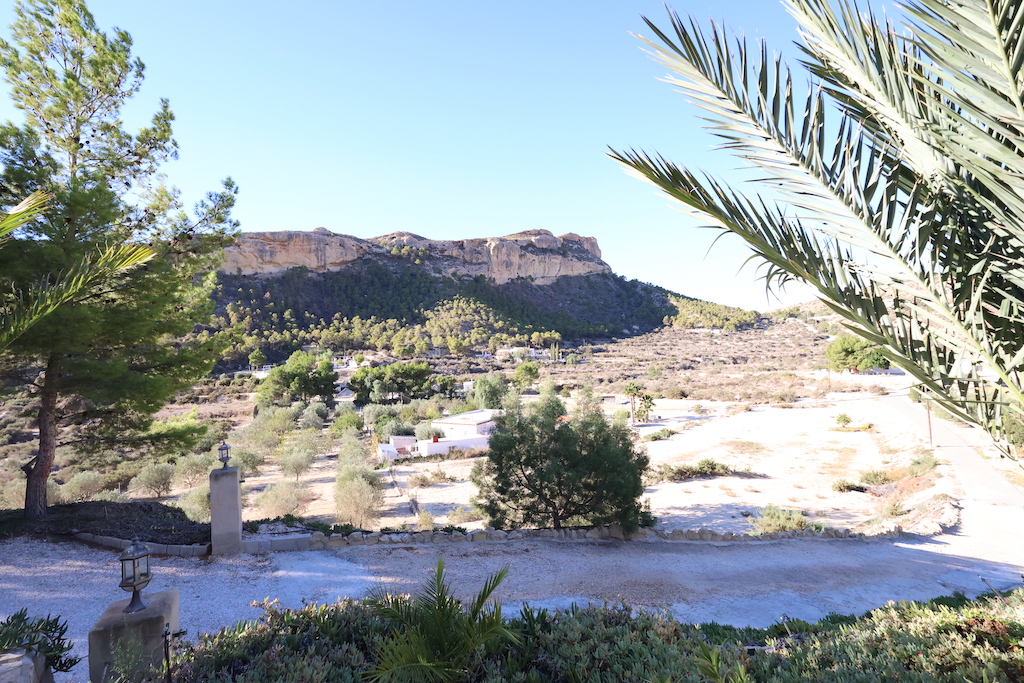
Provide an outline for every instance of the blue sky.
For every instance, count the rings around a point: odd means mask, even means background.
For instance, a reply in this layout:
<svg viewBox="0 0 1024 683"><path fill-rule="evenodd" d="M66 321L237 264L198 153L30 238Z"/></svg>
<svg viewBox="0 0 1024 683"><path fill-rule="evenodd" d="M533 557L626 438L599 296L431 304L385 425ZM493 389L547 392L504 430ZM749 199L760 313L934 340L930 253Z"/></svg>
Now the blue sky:
<svg viewBox="0 0 1024 683"><path fill-rule="evenodd" d="M714 140L699 130L698 111L658 78L665 74L629 32L651 35L639 15L668 24L661 0L523 1L511 2L440 0L433 2L322 1L272 2L92 0L89 4L101 28L120 27L132 33L136 53L147 65L145 86L126 111L126 123L135 128L151 116L161 96L171 101L181 156L163 169L191 204L230 174L242 188L236 213L244 231L328 229L365 238L402 230L437 239L484 237L536 229L596 236L607 261L617 273L656 284L686 295L761 310L780 306L780 299L766 299L753 265L740 269L749 253L739 240L727 235L708 253L717 231L699 229L653 188L629 176L605 155L608 146L659 151L680 164L728 175L738 163L724 153L711 151ZM680 13L721 20L750 37L766 36L771 46L794 60L795 22L776 0L695 0L674 5ZM786 304L811 298L807 290L792 287L779 298ZM0 116L21 121L20 114L3 102ZM0 15L5 27L13 18L10 4Z"/></svg>

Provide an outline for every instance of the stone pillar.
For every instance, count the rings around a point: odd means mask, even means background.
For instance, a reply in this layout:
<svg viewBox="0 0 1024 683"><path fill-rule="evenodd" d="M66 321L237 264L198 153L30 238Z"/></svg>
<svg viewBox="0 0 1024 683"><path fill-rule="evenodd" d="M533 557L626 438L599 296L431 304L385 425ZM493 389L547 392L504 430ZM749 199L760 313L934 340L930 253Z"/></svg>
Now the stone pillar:
<svg viewBox="0 0 1024 683"><path fill-rule="evenodd" d="M211 544L211 553L215 555L238 553L242 551L241 535L242 529L242 514L240 476L238 467L212 469L210 476Z"/></svg>
<svg viewBox="0 0 1024 683"><path fill-rule="evenodd" d="M105 666L109 665L113 672L113 651L116 646L141 648L141 665L144 671L151 666L161 667L164 655L163 638L166 624L170 624L172 634L180 629L179 600L178 590L173 589L142 596L149 603L145 609L129 614L122 612L130 602L128 598L111 603L89 632L88 636L89 654L89 673L91 681L101 681ZM116 672L129 679L135 680L131 672Z"/></svg>

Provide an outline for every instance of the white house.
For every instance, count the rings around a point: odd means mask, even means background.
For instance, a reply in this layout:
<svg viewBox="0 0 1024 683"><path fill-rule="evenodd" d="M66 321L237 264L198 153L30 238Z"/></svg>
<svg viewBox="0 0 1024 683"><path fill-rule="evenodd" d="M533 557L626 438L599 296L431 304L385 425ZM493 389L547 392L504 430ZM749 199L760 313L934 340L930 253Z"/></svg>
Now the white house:
<svg viewBox="0 0 1024 683"><path fill-rule="evenodd" d="M475 449L488 447L489 436L494 427L494 414L500 411L482 409L438 419L432 421L432 425L444 431L445 437L417 441L413 436L391 436L390 443L378 445L378 455L382 461L400 458L446 454L453 449Z"/></svg>
<svg viewBox="0 0 1024 683"><path fill-rule="evenodd" d="M444 432L446 439L472 438L483 435L489 435L494 427L494 414L499 411L487 409L476 410L449 416L433 420L431 424Z"/></svg>

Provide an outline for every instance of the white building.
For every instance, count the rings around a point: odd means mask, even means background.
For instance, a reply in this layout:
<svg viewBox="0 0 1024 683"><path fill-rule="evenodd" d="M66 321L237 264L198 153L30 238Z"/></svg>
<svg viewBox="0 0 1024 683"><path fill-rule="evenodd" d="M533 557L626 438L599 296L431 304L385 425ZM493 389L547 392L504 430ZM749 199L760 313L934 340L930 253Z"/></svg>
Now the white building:
<svg viewBox="0 0 1024 683"><path fill-rule="evenodd" d="M449 416L433 420L431 424L444 432L446 439L469 438L490 434L494 427L494 415L499 411L487 409L476 410Z"/></svg>
<svg viewBox="0 0 1024 683"><path fill-rule="evenodd" d="M494 427L494 415L500 411L481 409L433 420L431 425L443 430L445 437L417 441L413 436L391 436L390 443L378 445L378 455L382 461L410 457L419 457L442 454L446 454L453 449L472 449L487 448L489 440L489 436Z"/></svg>

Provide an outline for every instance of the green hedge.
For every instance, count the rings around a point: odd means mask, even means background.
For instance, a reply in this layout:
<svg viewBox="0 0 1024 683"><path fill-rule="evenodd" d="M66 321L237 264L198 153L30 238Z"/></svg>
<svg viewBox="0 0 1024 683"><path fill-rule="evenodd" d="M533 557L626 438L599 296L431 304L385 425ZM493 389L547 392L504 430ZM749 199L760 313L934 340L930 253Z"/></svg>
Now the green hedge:
<svg viewBox="0 0 1024 683"><path fill-rule="evenodd" d="M611 606L552 612L528 609L507 621L512 631L520 634L518 646L506 641L493 644L475 659L472 671L462 680L486 682L509 681L709 681L699 670L702 642L720 647L723 675L741 664L755 681L933 681L1024 681L1024 626L1021 621L1024 590L1009 595L1010 608L992 598L969 601L960 596L923 603L892 603L858 618L834 614L814 624L798 621L788 622L791 630L805 634L791 639L782 623L766 629L736 628L712 623L697 625L682 624L664 615ZM389 625L356 600L327 605L309 605L300 610L282 610L274 603L265 603L263 618L204 636L186 651L175 680L183 683L205 681L355 682L372 662L373 653L388 631ZM777 650L749 654L746 645L778 645Z"/></svg>

